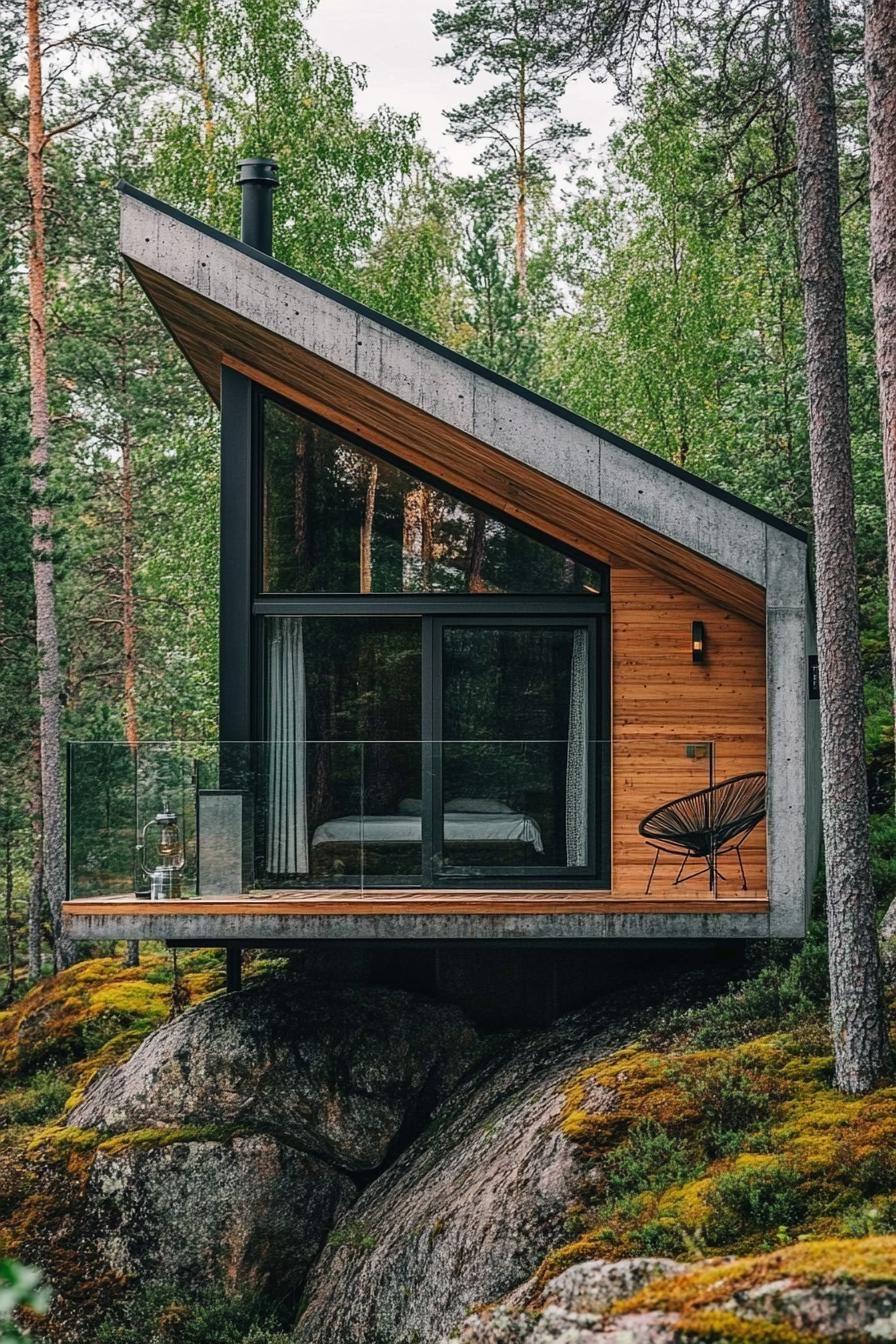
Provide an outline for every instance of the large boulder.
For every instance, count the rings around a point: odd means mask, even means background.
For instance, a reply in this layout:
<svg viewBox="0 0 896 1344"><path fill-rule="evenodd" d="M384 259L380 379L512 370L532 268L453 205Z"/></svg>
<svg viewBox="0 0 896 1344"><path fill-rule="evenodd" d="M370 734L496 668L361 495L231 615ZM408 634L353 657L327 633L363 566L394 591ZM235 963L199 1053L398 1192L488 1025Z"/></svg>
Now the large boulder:
<svg viewBox="0 0 896 1344"><path fill-rule="evenodd" d="M398 991L302 979L268 980L243 992L207 1001L150 1035L124 1064L101 1072L68 1118L69 1126L111 1132L200 1126L234 1126L245 1132L267 1132L348 1170L373 1171L416 1130L469 1066L476 1047L476 1034L459 1011Z"/></svg>
<svg viewBox="0 0 896 1344"><path fill-rule="evenodd" d="M461 1344L549 1344L633 1344L674 1344L675 1338L668 1313L653 1311L627 1312L620 1326L606 1318L616 1303L630 1297L656 1279L682 1273L686 1266L662 1258L632 1258L616 1262L590 1261L574 1266L553 1279L540 1292L526 1291L527 1308L504 1305L469 1316L457 1337Z"/></svg>
<svg viewBox="0 0 896 1344"><path fill-rule="evenodd" d="M134 1281L190 1289L199 1284L216 1284L222 1292L256 1292L296 1301L306 1275L335 1219L358 1194L352 1179L320 1160L289 1147L267 1134L219 1140L153 1142L146 1139L102 1148L96 1153L87 1183L84 1218L91 1231L94 1253L112 1270Z"/></svg>
<svg viewBox="0 0 896 1344"><path fill-rule="evenodd" d="M494 1301L529 1277L549 1250L566 1239L563 1221L589 1175L579 1147L565 1134L562 1121L569 1078L632 1037L633 1023L617 1011L609 1028L606 1009L577 1014L515 1048L509 1058L474 1077L435 1117L428 1131L372 1183L332 1233L306 1288L307 1305L295 1330L295 1344L367 1344L380 1339L434 1344L478 1303ZM590 1098L592 1106L614 1106L614 1095Z"/></svg>
<svg viewBox="0 0 896 1344"><path fill-rule="evenodd" d="M776 1274L776 1260L787 1259L786 1249L765 1265L760 1261L713 1261L709 1267L641 1257L617 1262L585 1261L553 1279L523 1307L504 1304L472 1314L452 1338L452 1344L682 1344L689 1340L896 1340L896 1288L893 1284L851 1280L848 1273ZM750 1282L764 1273L771 1276L764 1282Z"/></svg>

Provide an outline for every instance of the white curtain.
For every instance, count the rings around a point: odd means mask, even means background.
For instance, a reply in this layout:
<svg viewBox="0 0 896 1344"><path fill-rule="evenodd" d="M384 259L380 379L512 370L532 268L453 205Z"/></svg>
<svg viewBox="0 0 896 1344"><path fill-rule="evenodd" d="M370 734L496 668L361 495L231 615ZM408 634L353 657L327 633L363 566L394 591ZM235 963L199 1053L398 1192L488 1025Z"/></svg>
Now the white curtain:
<svg viewBox="0 0 896 1344"><path fill-rule="evenodd" d="M268 737L267 793L268 815L266 846L266 865L269 875L306 874L309 868L306 781L306 698L302 619L285 617L269 619L267 649Z"/></svg>
<svg viewBox="0 0 896 1344"><path fill-rule="evenodd" d="M588 679L588 652L587 629L577 627L573 634L570 680L570 696L566 780L566 846L568 866L583 866L587 861L587 823L588 739L587 693Z"/></svg>

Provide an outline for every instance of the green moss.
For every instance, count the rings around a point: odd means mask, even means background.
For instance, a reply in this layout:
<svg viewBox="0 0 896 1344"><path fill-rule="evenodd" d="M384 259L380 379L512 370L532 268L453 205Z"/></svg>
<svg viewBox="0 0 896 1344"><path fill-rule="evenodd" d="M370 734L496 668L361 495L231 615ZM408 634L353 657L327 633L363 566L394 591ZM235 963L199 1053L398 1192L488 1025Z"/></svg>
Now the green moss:
<svg viewBox="0 0 896 1344"><path fill-rule="evenodd" d="M355 1250L368 1251L373 1249L376 1245L376 1237L369 1227L361 1222L350 1222L334 1228L330 1233L327 1240L327 1245L334 1248L347 1247Z"/></svg>
<svg viewBox="0 0 896 1344"><path fill-rule="evenodd" d="M841 1281L862 1284L896 1286L896 1237L876 1237L858 1241L826 1239L796 1243L767 1254L745 1257L732 1261L717 1261L695 1267L693 1271L677 1276L655 1280L628 1299L620 1300L611 1308L614 1314L638 1311L690 1312L720 1306L736 1295L761 1285L787 1278L799 1285Z"/></svg>
<svg viewBox="0 0 896 1344"><path fill-rule="evenodd" d="M712 1049L695 1049L686 1042L657 1049L648 1043L631 1045L581 1072L569 1083L561 1125L589 1160L589 1179L576 1205L573 1240L551 1253L539 1271L540 1282L580 1259L665 1253L694 1258L717 1253L741 1255L764 1251L789 1240L896 1231L896 1088L882 1088L863 1098L848 1098L833 1089L826 1038L811 1027Z"/></svg>
<svg viewBox="0 0 896 1344"><path fill-rule="evenodd" d="M801 1331L786 1323L744 1319L731 1312L715 1309L685 1315L679 1323L677 1333L687 1341L704 1341L708 1344L821 1344L821 1337L816 1334Z"/></svg>
<svg viewBox="0 0 896 1344"><path fill-rule="evenodd" d="M118 959L98 958L82 962L40 982L0 1016L0 1067L8 1078L20 1078L49 1065L66 1065L92 1058L118 1037L129 1034L140 1039L167 1019L171 1010L171 988L168 977L169 957L145 956L140 966L126 969ZM189 1002L198 1002L221 989L224 982L219 968L210 967L205 952L180 957L183 985Z"/></svg>
<svg viewBox="0 0 896 1344"><path fill-rule="evenodd" d="M115 1153L130 1149L142 1147L163 1147L178 1143L195 1142L229 1142L243 1131L234 1126L201 1126L195 1125L165 1128L148 1128L116 1134L102 1139L97 1146L100 1151L107 1153Z"/></svg>

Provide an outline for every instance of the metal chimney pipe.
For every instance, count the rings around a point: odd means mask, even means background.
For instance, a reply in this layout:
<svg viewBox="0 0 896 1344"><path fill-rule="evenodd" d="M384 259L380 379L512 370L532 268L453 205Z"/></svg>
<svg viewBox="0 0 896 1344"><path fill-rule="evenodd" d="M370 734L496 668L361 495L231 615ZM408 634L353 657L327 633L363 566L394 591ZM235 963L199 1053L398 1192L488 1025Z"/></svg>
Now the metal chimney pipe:
<svg viewBox="0 0 896 1344"><path fill-rule="evenodd" d="M241 241L262 252L272 255L273 213L273 192L279 185L277 162L268 158L250 158L239 161L239 171L236 181L241 189Z"/></svg>

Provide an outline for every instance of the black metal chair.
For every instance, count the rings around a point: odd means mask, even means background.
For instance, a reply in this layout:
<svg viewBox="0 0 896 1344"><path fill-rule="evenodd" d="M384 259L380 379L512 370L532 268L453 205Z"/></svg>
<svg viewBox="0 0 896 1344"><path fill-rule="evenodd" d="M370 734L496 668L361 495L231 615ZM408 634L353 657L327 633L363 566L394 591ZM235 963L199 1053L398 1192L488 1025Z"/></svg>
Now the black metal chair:
<svg viewBox="0 0 896 1344"><path fill-rule="evenodd" d="M665 852L682 858L673 886L708 873L711 890L715 891L718 879L727 880L718 867L718 858L729 853L736 853L744 891L748 888L740 847L766 814L766 775L762 771L736 776L704 789L666 803L646 816L639 824L639 834L656 850L645 894L649 894L660 856ZM690 859L702 860L706 865L696 872L683 876Z"/></svg>

